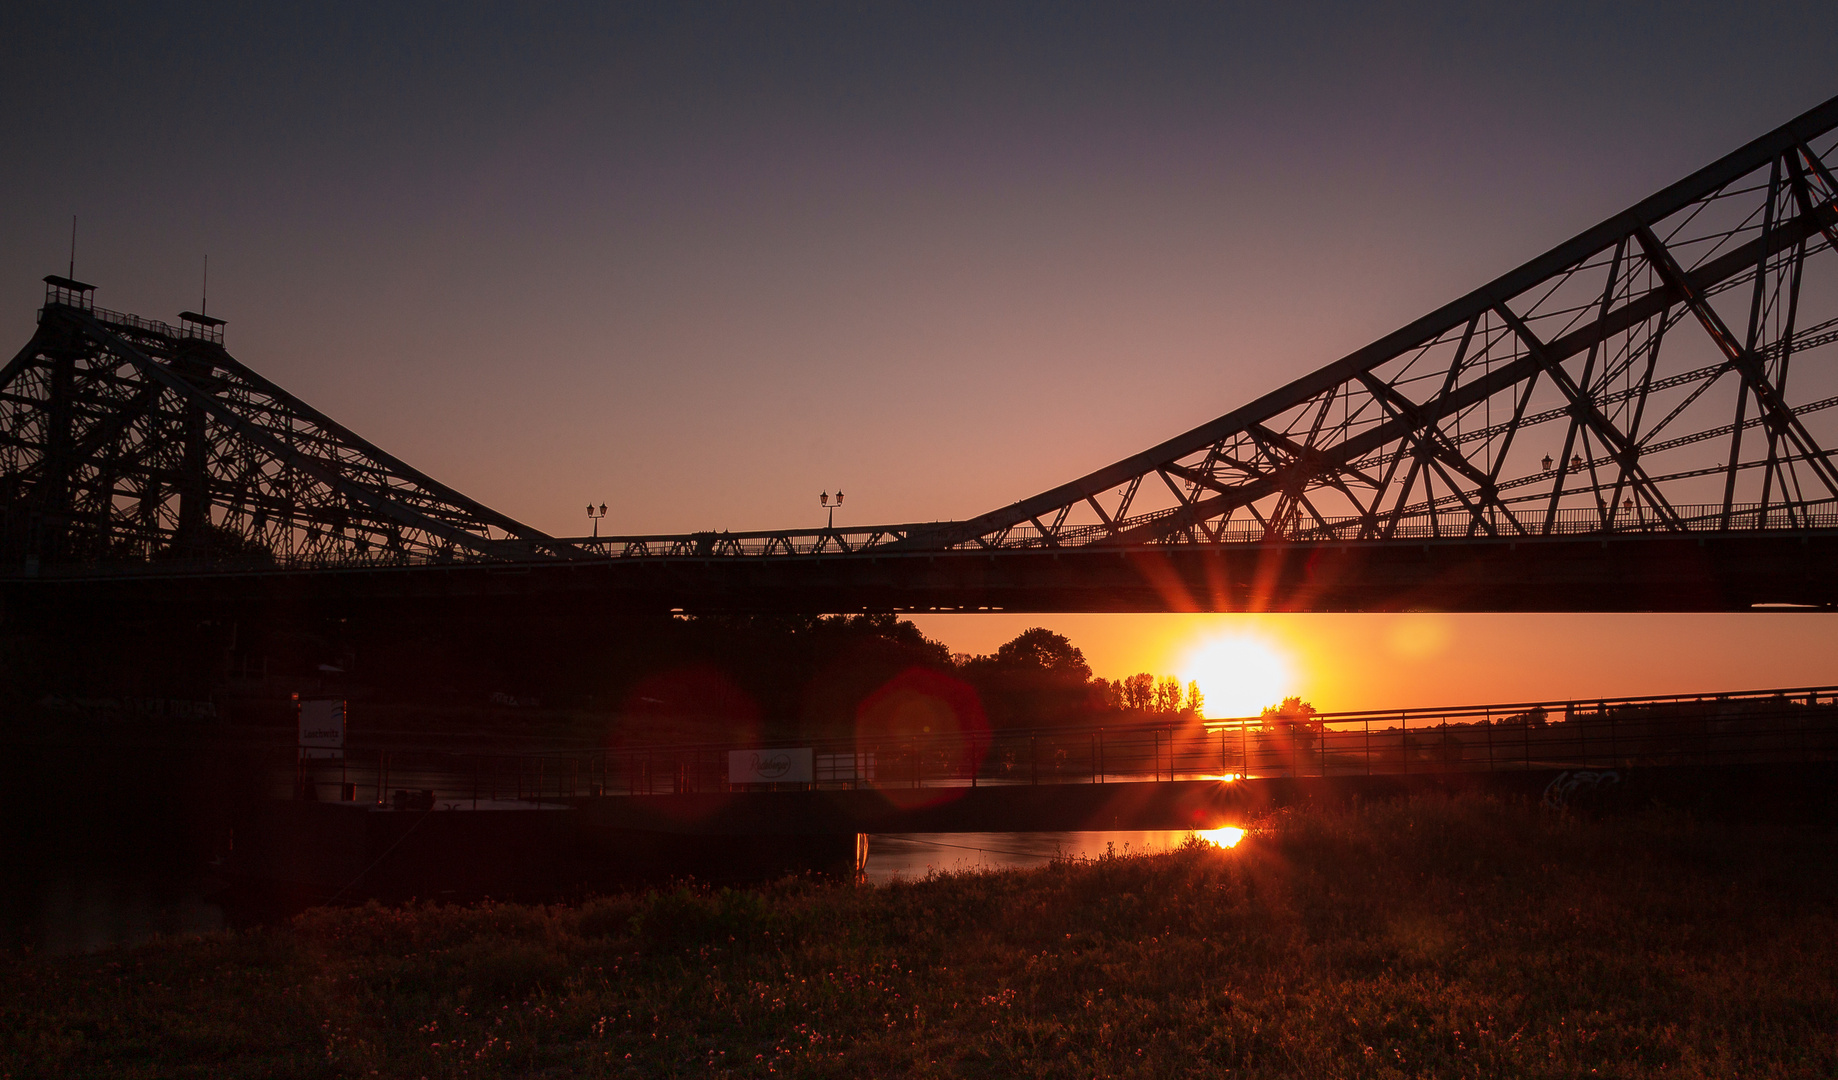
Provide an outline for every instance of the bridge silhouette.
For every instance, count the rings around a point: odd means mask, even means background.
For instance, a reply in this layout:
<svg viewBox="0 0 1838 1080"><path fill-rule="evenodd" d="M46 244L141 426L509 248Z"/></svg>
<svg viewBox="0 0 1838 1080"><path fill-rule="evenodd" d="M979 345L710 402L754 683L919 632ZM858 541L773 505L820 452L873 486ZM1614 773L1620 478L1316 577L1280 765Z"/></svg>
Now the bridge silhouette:
<svg viewBox="0 0 1838 1080"><path fill-rule="evenodd" d="M330 604L415 599L615 603L647 610L760 611L1730 610L1838 605L1838 465L1830 456L1838 391L1838 182L1833 179L1836 97L1504 275L1357 351L1192 430L1034 497L964 520L850 528L585 537L552 537L469 499L359 437L230 355L221 319L186 311L175 325L97 307L93 284L50 276L36 334L0 373L0 581L9 596L118 602L303 597Z"/></svg>

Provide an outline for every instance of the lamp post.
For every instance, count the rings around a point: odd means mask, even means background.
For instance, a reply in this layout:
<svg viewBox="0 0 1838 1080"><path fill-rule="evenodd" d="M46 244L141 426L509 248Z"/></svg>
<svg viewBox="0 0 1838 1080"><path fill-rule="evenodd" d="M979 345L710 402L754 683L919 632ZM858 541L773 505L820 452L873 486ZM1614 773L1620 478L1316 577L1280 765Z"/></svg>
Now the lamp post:
<svg viewBox="0 0 1838 1080"><path fill-rule="evenodd" d="M840 489L835 493L833 503L830 494L826 491L820 494L820 505L828 509L828 529L833 530L833 520L834 510L843 504L844 494Z"/></svg>
<svg viewBox="0 0 1838 1080"><path fill-rule="evenodd" d="M586 507L587 515L593 523L593 535L597 540L598 532L598 521L606 516L608 508L606 504L602 504L596 509L591 503Z"/></svg>

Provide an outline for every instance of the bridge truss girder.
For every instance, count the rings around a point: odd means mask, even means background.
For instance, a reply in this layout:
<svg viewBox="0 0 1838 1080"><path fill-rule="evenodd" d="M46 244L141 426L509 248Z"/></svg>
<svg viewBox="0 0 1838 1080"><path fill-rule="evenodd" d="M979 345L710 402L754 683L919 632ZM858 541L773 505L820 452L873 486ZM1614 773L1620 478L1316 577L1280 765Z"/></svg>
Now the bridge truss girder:
<svg viewBox="0 0 1838 1080"><path fill-rule="evenodd" d="M1838 472L1828 452L1838 440L1838 363L1838 188L1831 171L1838 105L1835 98L1486 286L1310 375L1170 441L1012 506L893 541L892 548L1050 549L1259 541L1380 541L1425 538L1534 538L1580 533L1685 532L1838 527Z"/></svg>

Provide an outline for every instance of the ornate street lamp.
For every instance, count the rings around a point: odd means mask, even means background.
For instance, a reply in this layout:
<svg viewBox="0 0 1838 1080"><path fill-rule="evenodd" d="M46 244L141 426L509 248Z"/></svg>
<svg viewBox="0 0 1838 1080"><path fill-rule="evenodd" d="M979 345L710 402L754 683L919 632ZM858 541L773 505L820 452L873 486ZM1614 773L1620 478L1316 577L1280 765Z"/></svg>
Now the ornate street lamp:
<svg viewBox="0 0 1838 1080"><path fill-rule="evenodd" d="M587 515L593 523L593 535L597 540L598 532L598 521L606 516L608 508L606 504L602 504L596 509L591 503L586 507Z"/></svg>
<svg viewBox="0 0 1838 1080"><path fill-rule="evenodd" d="M833 520L834 510L842 505L844 498L844 494L840 489L835 493L833 503L830 494L826 491L820 493L820 505L828 509L828 529L833 529Z"/></svg>

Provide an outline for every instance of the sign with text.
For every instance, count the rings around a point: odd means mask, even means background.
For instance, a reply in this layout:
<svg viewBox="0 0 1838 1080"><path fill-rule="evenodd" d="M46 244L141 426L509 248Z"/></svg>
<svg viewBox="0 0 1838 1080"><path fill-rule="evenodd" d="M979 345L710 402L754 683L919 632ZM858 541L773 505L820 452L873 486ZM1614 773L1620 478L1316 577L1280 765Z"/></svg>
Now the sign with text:
<svg viewBox="0 0 1838 1080"><path fill-rule="evenodd" d="M791 782L810 783L813 779L813 750L809 748L782 749L733 750L729 752L729 784L749 784Z"/></svg>
<svg viewBox="0 0 1838 1080"><path fill-rule="evenodd" d="M341 699L301 699L297 703L300 754L302 758L342 759L345 734L345 701Z"/></svg>

